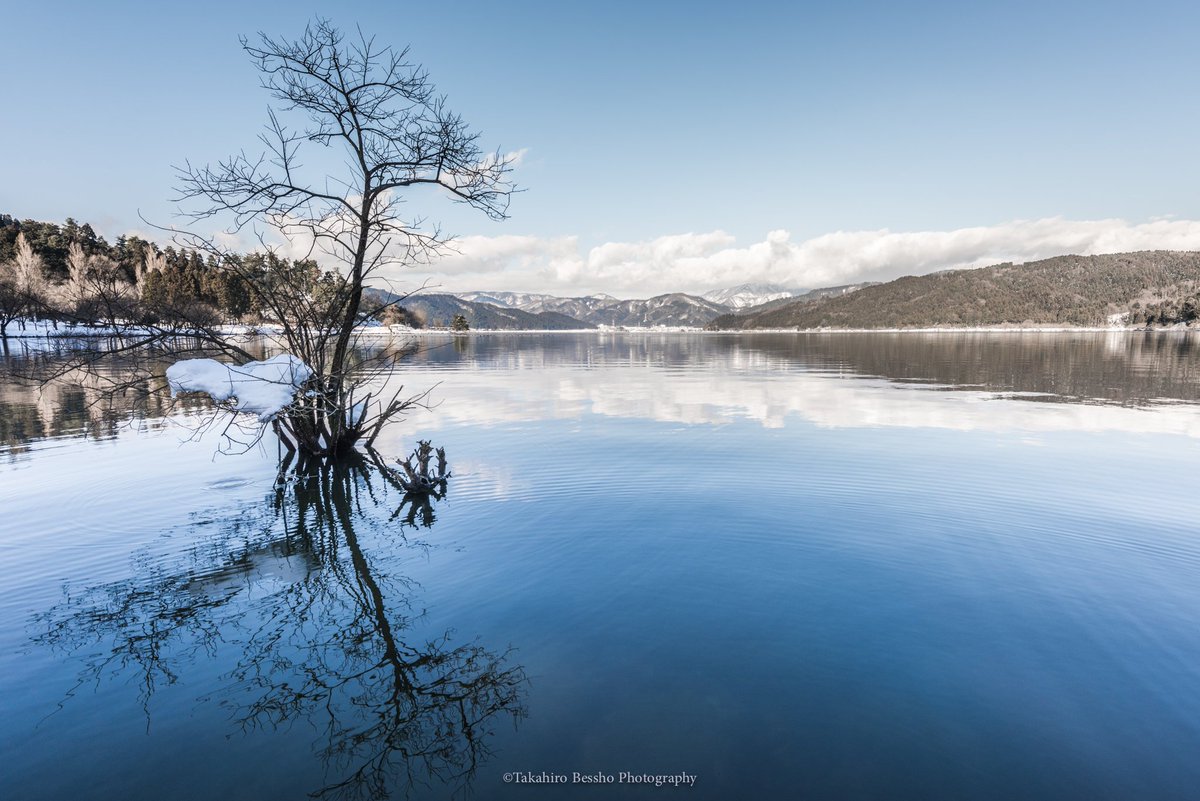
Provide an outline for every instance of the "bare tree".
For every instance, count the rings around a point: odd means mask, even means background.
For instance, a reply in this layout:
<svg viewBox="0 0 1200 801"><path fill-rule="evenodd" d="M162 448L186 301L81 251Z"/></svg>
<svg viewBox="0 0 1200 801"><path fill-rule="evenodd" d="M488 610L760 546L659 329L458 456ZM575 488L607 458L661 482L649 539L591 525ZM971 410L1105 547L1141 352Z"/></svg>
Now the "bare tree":
<svg viewBox="0 0 1200 801"><path fill-rule="evenodd" d="M16 242L16 250L13 262L15 270L17 284L25 294L28 300L35 308L30 313L36 312L36 307L43 302L49 285L44 272L44 261L33 249L24 233L19 233Z"/></svg>
<svg viewBox="0 0 1200 801"><path fill-rule="evenodd" d="M387 399L363 387L370 370L352 355L356 328L364 311L380 312L380 304L364 308L366 281L386 265L422 262L441 252L448 241L439 228L403 214L405 193L427 185L498 220L505 218L513 187L509 180L513 158L479 148L478 135L448 109L423 68L408 61L408 51L381 46L360 31L352 38L319 19L294 41L259 36L241 43L262 75L262 84L278 103L261 138L266 151L256 158L242 153L203 168L189 163L181 170L181 202L194 224L214 219L227 223L229 234L253 233L263 245L284 242L291 253L303 252L336 267L332 276L317 286L246 268L245 261L226 254L212 239L176 231L189 245L219 256L221 266L249 284L270 317L281 326L283 345L313 369L314 377L294 405L273 423L285 446L311 456L334 459L360 441L371 442L383 426L415 402L396 393ZM298 156L303 146L326 148L344 155L345 175L307 174ZM293 117L302 121L294 130L284 121Z"/></svg>
<svg viewBox="0 0 1200 801"><path fill-rule="evenodd" d="M44 300L47 284L43 271L43 260L33 250L23 233L19 233L16 242L16 252L10 261L0 264L0 338L6 336L8 325L17 320L23 327L25 317L34 316Z"/></svg>
<svg viewBox="0 0 1200 801"><path fill-rule="evenodd" d="M6 338L8 326L13 322L22 319L26 311L27 303L18 283L16 266L14 261L0 263L0 339Z"/></svg>

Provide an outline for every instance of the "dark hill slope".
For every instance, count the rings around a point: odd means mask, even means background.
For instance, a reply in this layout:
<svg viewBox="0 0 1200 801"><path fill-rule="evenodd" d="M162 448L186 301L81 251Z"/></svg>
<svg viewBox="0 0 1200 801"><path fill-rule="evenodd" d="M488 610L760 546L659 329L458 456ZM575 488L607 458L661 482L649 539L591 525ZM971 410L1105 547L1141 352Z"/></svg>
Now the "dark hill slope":
<svg viewBox="0 0 1200 801"><path fill-rule="evenodd" d="M1147 251L1143 252L1092 256L1064 256L1018 265L1007 263L979 269L949 271L921 276L910 276L813 303L797 303L740 318L738 328L888 328L954 326L996 326L1008 324L1056 324L1090 326L1105 325L1109 315L1167 301L1177 301L1195 294L1200 285L1200 252Z"/></svg>

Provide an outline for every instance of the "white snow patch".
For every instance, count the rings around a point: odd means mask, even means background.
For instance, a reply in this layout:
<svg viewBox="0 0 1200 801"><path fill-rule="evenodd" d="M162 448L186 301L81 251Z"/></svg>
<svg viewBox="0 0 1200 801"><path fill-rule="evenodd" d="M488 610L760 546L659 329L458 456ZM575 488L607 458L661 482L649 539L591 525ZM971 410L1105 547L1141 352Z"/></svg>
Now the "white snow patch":
<svg viewBox="0 0 1200 801"><path fill-rule="evenodd" d="M182 392L199 392L207 394L218 403L234 399L234 410L256 414L260 422L268 422L291 403L297 390L313 376L313 370L298 358L289 354L282 354L263 361L253 361L243 365L230 365L210 359L190 359L177 362L167 369L166 374L173 397Z"/></svg>

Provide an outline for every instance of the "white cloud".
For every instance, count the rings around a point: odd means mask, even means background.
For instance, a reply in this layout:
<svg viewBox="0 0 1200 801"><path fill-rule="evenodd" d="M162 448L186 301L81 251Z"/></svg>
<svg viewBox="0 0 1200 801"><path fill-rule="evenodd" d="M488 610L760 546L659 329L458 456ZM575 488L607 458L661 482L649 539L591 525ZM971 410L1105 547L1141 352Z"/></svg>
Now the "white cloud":
<svg viewBox="0 0 1200 801"><path fill-rule="evenodd" d="M884 281L908 274L921 274L947 269L983 266L1005 261L1022 262L1066 254L1085 255L1143 250L1200 250L1200 221L1161 219L1135 225L1120 219L1084 221L1050 218L944 231L896 232L885 229L869 231L839 231L796 242L786 230L770 231L762 241L739 247L734 237L722 231L678 234L640 242L608 242L583 251L577 237L538 238L529 236L465 237L456 241L456 252L439 261L426 273L405 270L393 272L390 277L408 282L430 276L447 290L500 289L576 294L603 291L624 297L647 296L670 291L701 292L752 281L811 288L872 280Z"/></svg>
<svg viewBox="0 0 1200 801"><path fill-rule="evenodd" d="M438 260L436 267L438 273L448 275L497 273L507 270L526 270L551 267L561 261L579 261L577 237L563 237L547 239L520 235L503 235L494 237L478 236L461 237L453 241L444 257Z"/></svg>
<svg viewBox="0 0 1200 801"><path fill-rule="evenodd" d="M637 366L608 365L602 370L580 370L570 365L540 364L538 370L497 371L461 370L439 372L439 403L436 414L413 418L413 424L430 430L461 422L476 425L581 418L589 414L687 424L723 425L735 420L751 420L766 428L785 428L794 417L824 428L918 428L1000 432L1030 436L1058 432L1108 432L1151 433L1200 439L1200 422L1190 404L1162 405L1151 410L1104 404L1040 403L1005 397L1004 393L966 390L946 392L879 379L850 380L817 372L770 369L778 364L770 355L733 348L706 360L706 371L676 373ZM714 373L730 380L712 381Z"/></svg>

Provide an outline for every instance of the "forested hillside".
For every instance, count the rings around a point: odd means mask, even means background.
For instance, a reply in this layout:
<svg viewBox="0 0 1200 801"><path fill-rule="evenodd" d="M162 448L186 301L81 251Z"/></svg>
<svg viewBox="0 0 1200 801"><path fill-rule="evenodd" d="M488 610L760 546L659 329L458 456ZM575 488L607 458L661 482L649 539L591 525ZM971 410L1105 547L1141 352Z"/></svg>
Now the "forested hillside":
<svg viewBox="0 0 1200 801"><path fill-rule="evenodd" d="M1064 256L1018 265L1007 263L979 269L949 271L921 276L910 276L815 302L799 302L745 316L720 318L712 327L725 329L748 328L908 328L949 326L1060 325L1099 326L1108 324L1112 315L1128 313L1128 324L1192 322L1200 315L1200 252L1149 251L1095 256Z"/></svg>
<svg viewBox="0 0 1200 801"><path fill-rule="evenodd" d="M271 320L275 311L244 277L253 275L288 276L292 286L302 287L315 298L332 287L334 278L311 260L288 260L267 253L231 254L226 258L237 261L238 271L222 269L212 255L170 245L164 248L135 236L119 237L112 245L86 224L81 225L69 217L63 225L0 215L0 267L13 267L24 241L35 280L27 298L28 314L77 322L95 322L104 304L96 296L116 286L126 287L121 293L128 301L138 300L144 307L140 312L161 321L177 318L209 323Z"/></svg>

